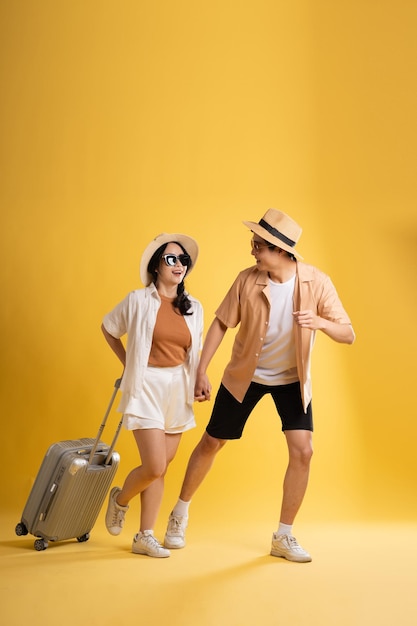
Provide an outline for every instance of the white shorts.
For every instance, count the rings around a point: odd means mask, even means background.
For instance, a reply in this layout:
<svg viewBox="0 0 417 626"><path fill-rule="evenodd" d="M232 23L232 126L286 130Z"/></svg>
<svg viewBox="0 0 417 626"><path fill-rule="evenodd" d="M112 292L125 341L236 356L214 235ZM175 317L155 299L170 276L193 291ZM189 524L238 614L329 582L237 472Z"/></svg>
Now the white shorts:
<svg viewBox="0 0 417 626"><path fill-rule="evenodd" d="M194 415L193 406L187 403L188 389L188 382L184 366L182 365L161 368L148 366L145 373L143 390L140 398L130 397L122 404L126 404L124 409L123 424L127 430L146 429L160 429L170 434L182 433L196 426Z"/></svg>

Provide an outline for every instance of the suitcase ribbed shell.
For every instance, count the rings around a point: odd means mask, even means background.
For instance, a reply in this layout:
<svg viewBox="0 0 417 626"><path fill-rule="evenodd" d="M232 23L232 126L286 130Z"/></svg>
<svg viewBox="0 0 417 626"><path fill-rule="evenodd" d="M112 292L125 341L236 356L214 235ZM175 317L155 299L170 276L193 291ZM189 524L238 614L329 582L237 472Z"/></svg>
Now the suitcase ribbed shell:
<svg viewBox="0 0 417 626"><path fill-rule="evenodd" d="M118 466L120 458L118 452L113 452L108 464L103 465L110 447L100 442L90 465L88 461L90 452L94 443L95 439L83 438L85 439L63 441L53 444L47 451L23 512L22 521L32 535L51 541L58 541L71 538L77 538L91 532L109 489Z"/></svg>

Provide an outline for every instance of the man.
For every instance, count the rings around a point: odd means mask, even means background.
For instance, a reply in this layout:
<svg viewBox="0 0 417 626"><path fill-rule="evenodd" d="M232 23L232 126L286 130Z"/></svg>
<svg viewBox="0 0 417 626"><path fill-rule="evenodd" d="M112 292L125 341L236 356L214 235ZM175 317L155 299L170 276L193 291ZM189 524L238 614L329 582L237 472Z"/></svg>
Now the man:
<svg viewBox="0 0 417 626"><path fill-rule="evenodd" d="M164 544L170 548L182 548L185 544L185 531L188 520L188 509L191 499L210 469L217 453L229 440L240 438L249 415L264 394L271 394L280 417L288 448L289 460L284 480L280 520L277 530L272 537L271 555L298 562L311 562L311 555L299 545L292 533L293 522L300 507L307 487L312 449L313 420L312 416L310 362L315 333L320 330L336 342L352 344L355 336L350 320L329 277L316 268L300 261L301 257L295 248L302 231L301 227L285 213L270 208L259 222L243 222L254 233L251 243L256 265L240 272L216 313L205 340L197 373L195 396L197 401L210 400L211 388L206 371L227 330L240 324L233 346L231 359L224 372L208 426L190 458L179 499L170 516Z"/></svg>

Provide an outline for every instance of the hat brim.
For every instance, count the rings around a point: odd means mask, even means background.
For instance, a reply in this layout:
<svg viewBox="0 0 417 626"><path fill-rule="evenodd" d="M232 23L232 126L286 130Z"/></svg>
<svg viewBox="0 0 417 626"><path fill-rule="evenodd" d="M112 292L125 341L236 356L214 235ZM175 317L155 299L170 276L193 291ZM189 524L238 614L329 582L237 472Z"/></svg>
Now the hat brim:
<svg viewBox="0 0 417 626"><path fill-rule="evenodd" d="M149 262L153 255L162 245L177 241L187 252L190 256L192 261L192 265L187 271L187 275L191 272L195 265L198 257L199 250L197 242L193 238L183 234L177 233L162 233L149 243L142 255L140 266L140 277L143 284L147 286L153 281L153 277L147 270Z"/></svg>
<svg viewBox="0 0 417 626"><path fill-rule="evenodd" d="M288 252L298 259L303 261L303 257L292 247L280 240L279 238L275 237L258 223L254 222L247 221L243 221L243 224L248 227L251 231L255 233L261 237L266 241Z"/></svg>

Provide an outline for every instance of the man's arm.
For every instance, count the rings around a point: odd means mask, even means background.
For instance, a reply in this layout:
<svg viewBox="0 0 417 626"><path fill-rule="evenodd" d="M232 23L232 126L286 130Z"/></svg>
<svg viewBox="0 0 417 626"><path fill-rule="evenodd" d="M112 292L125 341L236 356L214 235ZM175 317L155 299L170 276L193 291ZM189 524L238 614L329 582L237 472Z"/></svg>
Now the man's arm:
<svg viewBox="0 0 417 626"><path fill-rule="evenodd" d="M293 313L294 318L297 324L303 328L307 328L315 331L320 330L336 342L350 344L354 343L355 335L353 328L350 324L342 324L330 321L319 316L310 310L305 310L303 311L297 311Z"/></svg>
<svg viewBox="0 0 417 626"><path fill-rule="evenodd" d="M206 371L209 364L220 344L228 328L216 317L213 321L207 333L201 354L196 377L195 391L194 395L196 400L200 402L211 399L211 385L207 376Z"/></svg>

